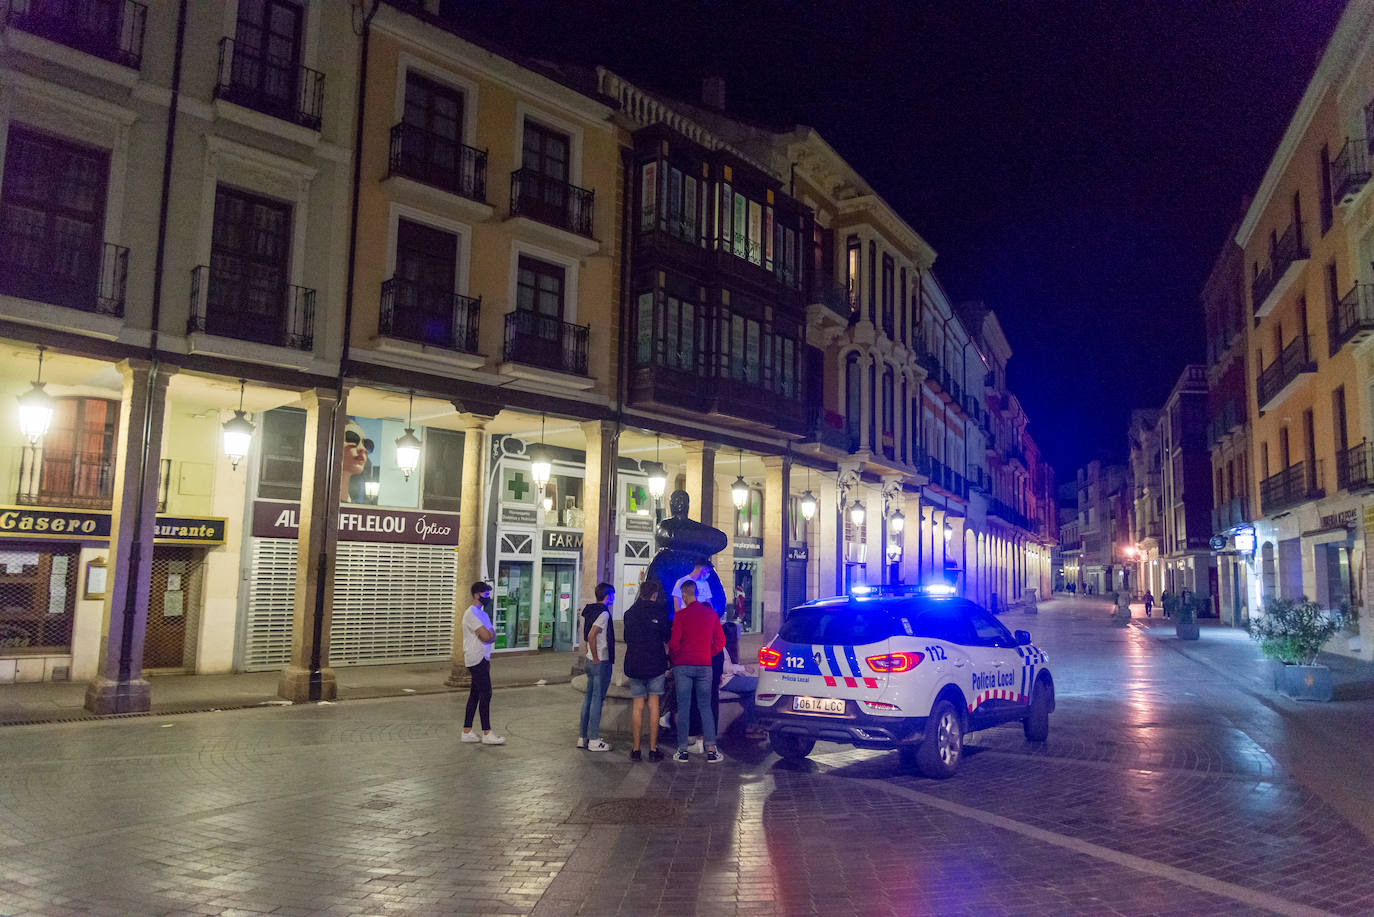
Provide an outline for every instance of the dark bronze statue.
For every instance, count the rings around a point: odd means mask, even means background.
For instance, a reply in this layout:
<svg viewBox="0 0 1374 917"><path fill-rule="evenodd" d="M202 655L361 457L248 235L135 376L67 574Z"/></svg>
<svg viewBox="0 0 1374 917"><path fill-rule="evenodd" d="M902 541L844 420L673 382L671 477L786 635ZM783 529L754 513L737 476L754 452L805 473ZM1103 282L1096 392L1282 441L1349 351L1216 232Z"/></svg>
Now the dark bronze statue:
<svg viewBox="0 0 1374 917"><path fill-rule="evenodd" d="M687 518L690 502L687 492L676 490L669 497L670 515L659 523L655 538L657 551L646 573L646 579L652 577L664 585L665 598L671 611L672 603L671 594L679 579L692 573L700 565L708 565L704 579L711 589L710 604L723 618L726 612L726 599L722 585L714 569L709 569L710 558L726 549L728 537L718 529Z"/></svg>

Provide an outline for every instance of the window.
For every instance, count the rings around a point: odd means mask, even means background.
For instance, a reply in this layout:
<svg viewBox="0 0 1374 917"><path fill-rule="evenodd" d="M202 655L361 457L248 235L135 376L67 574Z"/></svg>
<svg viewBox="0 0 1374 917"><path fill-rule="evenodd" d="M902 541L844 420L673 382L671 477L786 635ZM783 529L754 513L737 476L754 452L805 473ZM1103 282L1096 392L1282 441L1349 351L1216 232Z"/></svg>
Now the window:
<svg viewBox="0 0 1374 917"><path fill-rule="evenodd" d="M1333 222L1333 214L1332 191L1330 171L1330 159L1328 146L1324 144L1320 149L1319 160L1319 169L1321 188L1321 193L1319 205L1321 234L1325 234L1331 227Z"/></svg>
<svg viewBox="0 0 1374 917"><path fill-rule="evenodd" d="M9 130L4 169L3 196L0 200L0 290L23 298L88 310L95 308L100 282L108 159L106 152L74 144L11 124Z"/></svg>
<svg viewBox="0 0 1374 917"><path fill-rule="evenodd" d="M394 278L392 286L393 308L389 333L397 337L444 346L452 346L455 327L455 278L458 238L454 234L402 218L398 223Z"/></svg>
<svg viewBox="0 0 1374 917"><path fill-rule="evenodd" d="M769 271L782 273L777 261L776 254L783 240L775 225L774 207L769 203L748 196L727 182L721 182L720 187L718 248ZM789 277L799 284L800 272L799 241L794 229L790 238L790 252L787 271Z"/></svg>
<svg viewBox="0 0 1374 917"><path fill-rule="evenodd" d="M540 315L562 319L564 310L565 271L562 267L522 255L518 262L516 306L518 310L534 312Z"/></svg>
<svg viewBox="0 0 1374 917"><path fill-rule="evenodd" d="M451 156L453 148L462 139L463 98L460 92L431 80L412 71L407 71L403 120L406 125L423 130L434 137L448 142L446 148ZM452 167L455 163L449 162L447 166Z"/></svg>
<svg viewBox="0 0 1374 917"><path fill-rule="evenodd" d="M858 364L858 355L852 352L846 357L845 374L845 428L850 452L856 451L859 447L861 435L860 424L862 414L861 371Z"/></svg>
<svg viewBox="0 0 1374 917"><path fill-rule="evenodd" d="M642 231L662 229L693 244L700 243L701 208L705 201L701 191L702 182L689 172L676 165L653 160L642 164L640 168L640 227Z"/></svg>
<svg viewBox="0 0 1374 917"><path fill-rule="evenodd" d="M889 366L884 369L882 380L882 446L889 452L893 449L895 434L895 387L893 369Z"/></svg>
<svg viewBox="0 0 1374 917"><path fill-rule="evenodd" d="M743 537L763 537L763 523L762 508L763 496L760 490L751 488L748 492L748 497L744 508L735 510L735 535Z"/></svg>
<svg viewBox="0 0 1374 917"><path fill-rule="evenodd" d="M882 328L890 339L895 337L895 265L891 256L885 253L882 260Z"/></svg>
<svg viewBox="0 0 1374 917"><path fill-rule="evenodd" d="M1335 447L1338 458L1338 466L1340 455L1348 449L1347 414L1344 387L1340 386L1332 392L1333 423L1335 438Z"/></svg>
<svg viewBox="0 0 1374 917"><path fill-rule="evenodd" d="M114 474L115 436L118 428L119 402L104 398L55 398L53 416L49 431L43 439L38 502L63 506L94 507L109 507Z"/></svg>
<svg viewBox="0 0 1374 917"><path fill-rule="evenodd" d="M265 412L261 417L262 431L258 497L268 499L299 500L301 496L306 415L304 411L292 408L279 408Z"/></svg>
<svg viewBox="0 0 1374 917"><path fill-rule="evenodd" d="M211 255L209 296L205 329L210 333L252 340L277 341L287 317L288 262L291 237L291 215L289 205L220 184L216 193Z"/></svg>
<svg viewBox="0 0 1374 917"><path fill-rule="evenodd" d="M301 7L287 0L239 0L232 68L233 85L238 90L251 92L275 109L293 113L297 108L300 67Z"/></svg>
<svg viewBox="0 0 1374 917"><path fill-rule="evenodd" d="M850 311L855 313L859 307L861 251L860 241L857 236L849 236L846 243L846 272L845 279Z"/></svg>
<svg viewBox="0 0 1374 917"><path fill-rule="evenodd" d="M663 322L662 339L664 343L664 365L671 369L696 374L703 372L705 367L705 342L707 324L706 311L694 296L684 295L686 290L675 289L678 285L671 283L667 292Z"/></svg>
<svg viewBox="0 0 1374 917"><path fill-rule="evenodd" d="M430 427L424 430L423 467L423 507L428 510L458 512L460 508L464 437L465 433Z"/></svg>
<svg viewBox="0 0 1374 917"><path fill-rule="evenodd" d="M522 155L522 168L531 170L556 183L567 183L569 179L570 141L567 135L528 119L524 124Z"/></svg>
<svg viewBox="0 0 1374 917"><path fill-rule="evenodd" d="M1294 228L1295 238L1296 243L1299 249L1304 248L1304 241L1301 214L1301 209L1300 192L1295 191L1293 195L1292 204L1292 224Z"/></svg>

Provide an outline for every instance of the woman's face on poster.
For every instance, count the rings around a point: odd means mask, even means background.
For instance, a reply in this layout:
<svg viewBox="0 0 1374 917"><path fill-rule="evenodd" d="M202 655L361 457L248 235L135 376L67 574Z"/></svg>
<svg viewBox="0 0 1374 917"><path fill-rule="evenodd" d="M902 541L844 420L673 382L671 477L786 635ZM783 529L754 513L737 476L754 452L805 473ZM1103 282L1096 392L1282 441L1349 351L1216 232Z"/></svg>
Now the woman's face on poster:
<svg viewBox="0 0 1374 917"><path fill-rule="evenodd" d="M342 463L342 470L345 475L355 475L363 473L372 444L370 440L364 437L361 428L353 423L349 423L345 430Z"/></svg>

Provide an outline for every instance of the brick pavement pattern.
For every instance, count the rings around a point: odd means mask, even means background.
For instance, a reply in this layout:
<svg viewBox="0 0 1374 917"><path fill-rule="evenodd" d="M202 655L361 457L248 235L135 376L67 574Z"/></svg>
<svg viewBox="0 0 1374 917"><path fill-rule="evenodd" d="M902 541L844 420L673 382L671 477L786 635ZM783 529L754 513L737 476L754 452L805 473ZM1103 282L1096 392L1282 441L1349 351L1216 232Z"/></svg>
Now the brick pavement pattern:
<svg viewBox="0 0 1374 917"><path fill-rule="evenodd" d="M630 764L622 751L597 756L574 749L578 701L564 686L502 690L492 706L503 748L459 744L463 695L440 695L0 729L0 914L798 914L1018 914L1367 913L1374 910L1372 827L1341 814L1360 805L1313 788L1301 710L1264 702L1245 684L1151 631L1110 626L1104 604L1078 600L1044 603L1038 617L1011 616L1052 654L1060 702L1047 744L1028 744L1016 726L976 733L960 773L951 781L933 782L901 769L897 755L822 745L803 765L786 766L756 741L726 737L726 764Z"/></svg>

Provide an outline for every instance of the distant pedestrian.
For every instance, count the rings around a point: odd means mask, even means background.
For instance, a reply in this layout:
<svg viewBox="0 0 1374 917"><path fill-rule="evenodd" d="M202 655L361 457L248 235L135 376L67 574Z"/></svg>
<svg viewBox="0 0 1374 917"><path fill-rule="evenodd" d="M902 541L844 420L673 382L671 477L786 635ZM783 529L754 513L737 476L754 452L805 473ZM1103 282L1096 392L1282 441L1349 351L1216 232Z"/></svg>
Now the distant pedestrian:
<svg viewBox="0 0 1374 917"><path fill-rule="evenodd" d="M610 584L601 582L595 588L596 601L587 605L583 611L583 636L587 646L585 666L587 681L580 721L580 735L576 746L595 752L611 751L611 746L600 738L599 729L603 703L612 672L615 655L615 642L614 625L609 611L614 600L615 590Z"/></svg>
<svg viewBox="0 0 1374 917"><path fill-rule="evenodd" d="M1174 601L1174 598L1169 589L1165 589L1161 594L1160 598L1160 602L1162 609L1162 616L1166 619L1170 618Z"/></svg>
<svg viewBox="0 0 1374 917"><path fill-rule="evenodd" d="M464 612L462 623L464 662L472 679L466 707L464 725L460 741L493 745L505 744L505 738L491 732L490 703L493 694L490 673L490 657L495 635L487 608L491 602L491 586L479 580L471 585L472 605ZM480 712L482 735L478 736L472 730L474 715Z"/></svg>
<svg viewBox="0 0 1374 917"><path fill-rule="evenodd" d="M713 671L711 663L714 656L724 657L725 638L719 617L711 606L697 600L695 582L685 581L680 584L684 605L673 618L669 648L670 658L673 665L677 702L677 751L674 759L679 762L689 761L688 742L689 713L694 702L700 712L703 728L703 746L708 763L717 763L723 759L716 745L716 721L711 708ZM717 687L719 675L715 675Z"/></svg>
<svg viewBox="0 0 1374 917"><path fill-rule="evenodd" d="M623 624L624 652L624 670L629 684L632 700L632 746L630 760L641 761L641 734L646 698L649 711L649 745L648 760L656 763L664 757L659 749L660 701L665 692L667 671L669 666L667 647L671 634L671 626L661 584L651 577L641 585L637 599L625 613Z"/></svg>
<svg viewBox="0 0 1374 917"><path fill-rule="evenodd" d="M1154 603L1154 598L1151 592L1147 590L1144 595L1144 604L1146 616L1149 619L1152 615L1152 610Z"/></svg>

